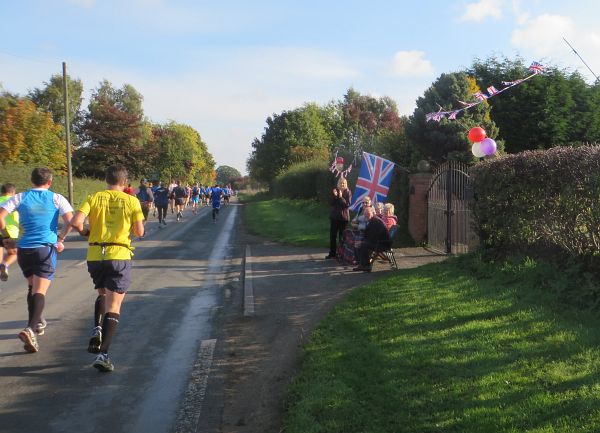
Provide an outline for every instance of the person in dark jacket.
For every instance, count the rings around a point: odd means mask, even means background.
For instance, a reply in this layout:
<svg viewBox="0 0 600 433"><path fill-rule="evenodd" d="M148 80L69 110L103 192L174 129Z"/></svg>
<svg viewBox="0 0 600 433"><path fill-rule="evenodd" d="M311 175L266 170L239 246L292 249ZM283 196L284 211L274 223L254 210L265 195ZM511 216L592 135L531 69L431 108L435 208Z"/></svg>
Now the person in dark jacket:
<svg viewBox="0 0 600 433"><path fill-rule="evenodd" d="M155 206L158 211L159 228L163 225L167 225L166 220L167 211L169 203L170 195L168 188L164 186L163 182L159 182L159 186L154 193L154 200Z"/></svg>
<svg viewBox="0 0 600 433"><path fill-rule="evenodd" d="M357 251L357 255L360 265L352 270L357 271L371 272L372 266L370 258L373 251L383 251L388 249L391 245L391 241L389 233L383 221L375 216L374 208L370 207L365 209L365 216L367 219L367 224L365 230L363 239L360 244Z"/></svg>
<svg viewBox="0 0 600 433"><path fill-rule="evenodd" d="M343 232L350 218L349 209L351 202L351 193L348 187L346 178L341 177L338 181L337 187L332 190L332 196L330 200L331 211L330 214L330 250L326 259L336 258L337 243L337 239L341 241Z"/></svg>

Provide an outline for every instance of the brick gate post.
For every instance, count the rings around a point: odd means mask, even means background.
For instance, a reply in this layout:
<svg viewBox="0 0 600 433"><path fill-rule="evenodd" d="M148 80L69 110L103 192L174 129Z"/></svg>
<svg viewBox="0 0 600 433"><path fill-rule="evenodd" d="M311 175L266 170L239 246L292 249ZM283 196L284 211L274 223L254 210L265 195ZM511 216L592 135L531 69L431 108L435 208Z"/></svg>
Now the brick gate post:
<svg viewBox="0 0 600 433"><path fill-rule="evenodd" d="M414 173L409 176L409 205L408 226L409 232L416 244L420 244L426 240L428 219L427 221L427 198L426 194L433 176L431 173Z"/></svg>

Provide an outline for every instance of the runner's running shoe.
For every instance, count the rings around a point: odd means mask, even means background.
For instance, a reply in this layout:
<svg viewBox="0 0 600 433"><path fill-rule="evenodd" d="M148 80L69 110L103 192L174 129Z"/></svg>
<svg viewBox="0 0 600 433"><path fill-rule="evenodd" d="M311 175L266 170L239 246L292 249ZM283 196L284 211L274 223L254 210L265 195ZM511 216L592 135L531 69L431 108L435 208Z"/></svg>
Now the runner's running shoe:
<svg viewBox="0 0 600 433"><path fill-rule="evenodd" d="M106 353L101 353L96 356L96 357L92 365L95 368L102 372L110 372L114 370L114 366L110 359Z"/></svg>
<svg viewBox="0 0 600 433"><path fill-rule="evenodd" d="M1 264L0 265L0 280L3 281L7 281L8 279L8 267L3 263Z"/></svg>
<svg viewBox="0 0 600 433"><path fill-rule="evenodd" d="M18 338L24 343L24 350L30 353L34 353L39 351L39 346L35 334L31 328L27 327L18 334Z"/></svg>
<svg viewBox="0 0 600 433"><path fill-rule="evenodd" d="M47 322L43 317L40 322L36 325L35 332L38 336L43 335L44 335L45 331L45 329L47 326Z"/></svg>
<svg viewBox="0 0 600 433"><path fill-rule="evenodd" d="M100 326L96 326L92 331L92 335L89 341L88 350L89 353L93 353L97 354L100 353L100 349L102 341L102 329Z"/></svg>

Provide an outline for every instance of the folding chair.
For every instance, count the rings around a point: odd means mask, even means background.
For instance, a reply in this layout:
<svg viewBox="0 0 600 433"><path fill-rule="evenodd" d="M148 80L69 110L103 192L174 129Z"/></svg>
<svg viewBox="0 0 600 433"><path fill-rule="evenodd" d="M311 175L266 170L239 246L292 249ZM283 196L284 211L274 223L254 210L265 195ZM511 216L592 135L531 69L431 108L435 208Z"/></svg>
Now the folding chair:
<svg viewBox="0 0 600 433"><path fill-rule="evenodd" d="M390 238L389 247L387 243L384 247L380 249L378 244L375 249L372 255L371 260L372 261L378 258L380 258L389 263L392 269L397 270L398 266L395 258L392 246L393 240L396 233L398 229L398 225L393 225L389 231Z"/></svg>

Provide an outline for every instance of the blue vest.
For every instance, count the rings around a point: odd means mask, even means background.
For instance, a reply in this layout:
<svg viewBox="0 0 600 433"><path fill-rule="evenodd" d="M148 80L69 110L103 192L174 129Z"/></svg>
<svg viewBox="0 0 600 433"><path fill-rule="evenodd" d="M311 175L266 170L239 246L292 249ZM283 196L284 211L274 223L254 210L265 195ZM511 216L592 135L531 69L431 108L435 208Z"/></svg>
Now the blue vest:
<svg viewBox="0 0 600 433"><path fill-rule="evenodd" d="M35 248L57 243L57 235L59 210L53 200L54 196L54 192L47 190L30 190L23 193L21 202L18 209L20 217L21 236L17 243L18 248Z"/></svg>

